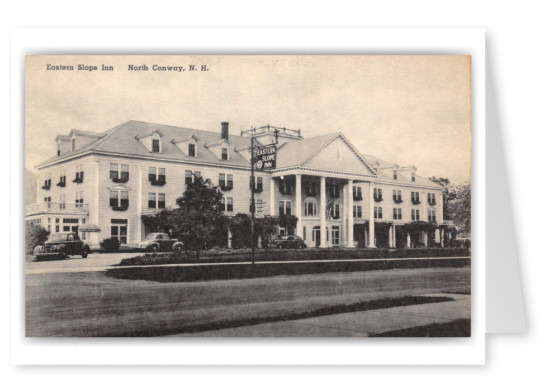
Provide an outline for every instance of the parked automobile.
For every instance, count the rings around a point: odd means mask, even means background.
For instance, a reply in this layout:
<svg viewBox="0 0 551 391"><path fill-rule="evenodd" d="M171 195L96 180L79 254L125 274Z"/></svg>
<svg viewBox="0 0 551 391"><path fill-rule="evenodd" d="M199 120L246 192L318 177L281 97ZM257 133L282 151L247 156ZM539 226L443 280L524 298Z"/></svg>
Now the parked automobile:
<svg viewBox="0 0 551 391"><path fill-rule="evenodd" d="M68 256L75 255L79 255L86 259L90 251L90 247L81 240L76 232L65 232L63 233L56 233L50 234L47 241L42 245L36 246L33 251L33 255L37 261L46 258L50 258L59 257L64 260Z"/></svg>
<svg viewBox="0 0 551 391"><path fill-rule="evenodd" d="M306 243L304 241L300 236L296 235L279 235L278 238L273 241L273 246L280 249L288 248L299 249L303 249L307 247Z"/></svg>
<svg viewBox="0 0 551 391"><path fill-rule="evenodd" d="M140 244L140 248L144 248L148 252L170 252L168 251L181 252L184 248L183 243L175 239L170 238L169 234L163 233L149 233L146 237L144 241Z"/></svg>

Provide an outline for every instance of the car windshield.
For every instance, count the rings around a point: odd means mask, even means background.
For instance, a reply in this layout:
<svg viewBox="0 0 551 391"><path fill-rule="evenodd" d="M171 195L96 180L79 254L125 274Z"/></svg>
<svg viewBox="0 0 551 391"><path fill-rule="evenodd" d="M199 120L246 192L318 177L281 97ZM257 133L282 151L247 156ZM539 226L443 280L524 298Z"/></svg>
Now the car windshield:
<svg viewBox="0 0 551 391"><path fill-rule="evenodd" d="M55 234L50 234L48 238L48 241L63 241L67 239L67 234L63 233L53 233Z"/></svg>
<svg viewBox="0 0 551 391"><path fill-rule="evenodd" d="M157 236L157 234L155 233L151 233L147 235L145 239L146 240L151 240L156 238Z"/></svg>

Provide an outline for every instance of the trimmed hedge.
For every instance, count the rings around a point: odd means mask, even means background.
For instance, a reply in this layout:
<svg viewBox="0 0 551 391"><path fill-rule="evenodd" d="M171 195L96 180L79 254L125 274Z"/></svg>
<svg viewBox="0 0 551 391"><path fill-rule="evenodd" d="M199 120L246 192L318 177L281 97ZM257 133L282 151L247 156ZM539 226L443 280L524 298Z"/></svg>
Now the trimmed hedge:
<svg viewBox="0 0 551 391"><path fill-rule="evenodd" d="M257 250L255 259L259 262L266 261L325 260L367 259L408 258L421 258L470 256L470 250L463 248L426 248L404 249L382 249L330 248L326 249L314 248L303 250L295 250L261 249ZM149 254L124 259L120 262L119 266L148 265L164 265L169 264L192 263L235 262L249 263L251 259L251 249L234 250L230 249L213 249L201 253L201 257L197 260L195 252L186 251L181 253Z"/></svg>

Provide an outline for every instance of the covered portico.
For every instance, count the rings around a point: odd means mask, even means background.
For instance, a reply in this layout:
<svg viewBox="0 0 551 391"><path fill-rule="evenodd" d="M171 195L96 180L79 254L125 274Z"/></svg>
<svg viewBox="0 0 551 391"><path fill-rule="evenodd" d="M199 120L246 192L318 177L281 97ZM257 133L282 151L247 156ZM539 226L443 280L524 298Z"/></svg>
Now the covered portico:
<svg viewBox="0 0 551 391"><path fill-rule="evenodd" d="M367 247L375 247L374 226L374 220L371 211L373 207L371 177L367 175L363 176L318 170L300 168L276 170L272 172L270 188L270 215L281 214L281 206L291 200L292 214L297 217L296 234L303 237L306 242L322 248L336 246L355 247L354 234L354 225L360 222L367 223L366 238ZM358 218L354 216L355 197L353 187L361 184L366 191L367 198L355 203L365 208L365 216Z"/></svg>

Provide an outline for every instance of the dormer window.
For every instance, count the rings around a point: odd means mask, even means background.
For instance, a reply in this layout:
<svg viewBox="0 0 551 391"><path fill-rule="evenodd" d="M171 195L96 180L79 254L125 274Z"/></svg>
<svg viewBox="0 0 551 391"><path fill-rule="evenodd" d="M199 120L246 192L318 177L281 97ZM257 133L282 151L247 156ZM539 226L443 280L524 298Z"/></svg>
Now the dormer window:
<svg viewBox="0 0 551 391"><path fill-rule="evenodd" d="M221 148L221 158L222 160L226 160L227 162L228 158L228 148L223 148L225 147Z"/></svg>
<svg viewBox="0 0 551 391"><path fill-rule="evenodd" d="M57 147L57 156L60 156L61 154L61 146L58 142Z"/></svg>
<svg viewBox="0 0 551 391"><path fill-rule="evenodd" d="M194 143L190 143L188 147L188 155L191 157L196 157L196 145Z"/></svg>
<svg viewBox="0 0 551 391"><path fill-rule="evenodd" d="M394 170L393 171L393 179L396 180L398 179L398 173L396 169Z"/></svg>
<svg viewBox="0 0 551 391"><path fill-rule="evenodd" d="M414 182L415 182L416 178L415 173L412 173L411 176L411 181Z"/></svg>
<svg viewBox="0 0 551 391"><path fill-rule="evenodd" d="M71 152L74 152L76 148L76 140L77 139L73 138L71 140Z"/></svg>
<svg viewBox="0 0 551 391"><path fill-rule="evenodd" d="M156 153L160 153L160 141L161 140L153 138L155 139L152 139L152 152Z"/></svg>

